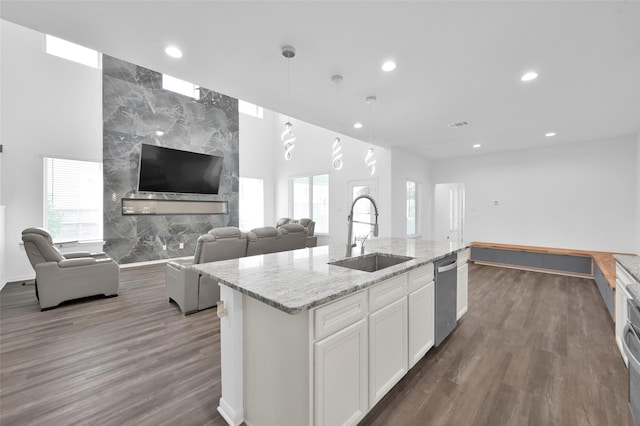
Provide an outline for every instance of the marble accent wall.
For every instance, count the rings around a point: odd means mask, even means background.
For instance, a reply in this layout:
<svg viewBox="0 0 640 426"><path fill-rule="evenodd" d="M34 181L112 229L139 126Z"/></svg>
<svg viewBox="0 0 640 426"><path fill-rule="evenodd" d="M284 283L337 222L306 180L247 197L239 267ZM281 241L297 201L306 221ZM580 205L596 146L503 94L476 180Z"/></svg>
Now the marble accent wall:
<svg viewBox="0 0 640 426"><path fill-rule="evenodd" d="M103 123L104 226L105 251L120 264L194 255L196 239L212 228L223 226L238 226L239 188L238 100L204 88L199 88L199 100L162 89L162 74L103 54ZM137 193L138 167L142 143L189 151L224 156L224 162L218 195ZM121 198L152 198L178 200L220 200L229 202L229 215L122 216Z"/></svg>

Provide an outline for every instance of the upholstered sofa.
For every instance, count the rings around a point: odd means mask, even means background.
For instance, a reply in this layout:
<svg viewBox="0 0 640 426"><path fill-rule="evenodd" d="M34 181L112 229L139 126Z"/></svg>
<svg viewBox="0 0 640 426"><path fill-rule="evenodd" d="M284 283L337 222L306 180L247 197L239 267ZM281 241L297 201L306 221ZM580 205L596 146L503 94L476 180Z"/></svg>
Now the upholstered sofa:
<svg viewBox="0 0 640 426"><path fill-rule="evenodd" d="M227 227L215 228L198 238L194 258L171 261L166 264L166 294L169 301L173 300L185 315L215 306L219 298L219 284L210 278L201 275L190 266L194 264L206 263L242 257L305 248L307 237L306 229L301 224L291 224L278 229L271 227L256 228L246 233L235 227Z"/></svg>
<svg viewBox="0 0 640 426"><path fill-rule="evenodd" d="M284 217L277 220L276 224L276 228L279 229L284 225L293 224L300 224L305 228L307 232L306 247L317 247L317 236L314 235L315 223L312 219L308 218L303 218L298 220Z"/></svg>

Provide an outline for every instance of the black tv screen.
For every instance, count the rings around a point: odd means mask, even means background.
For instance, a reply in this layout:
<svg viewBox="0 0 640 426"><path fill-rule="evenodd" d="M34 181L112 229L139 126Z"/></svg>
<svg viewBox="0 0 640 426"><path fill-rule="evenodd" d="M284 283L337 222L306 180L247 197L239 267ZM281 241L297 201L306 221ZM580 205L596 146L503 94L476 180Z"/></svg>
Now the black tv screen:
<svg viewBox="0 0 640 426"><path fill-rule="evenodd" d="M224 157L185 151L152 145L142 144L139 172L138 190L142 192L159 192L205 194L214 194L218 193Z"/></svg>

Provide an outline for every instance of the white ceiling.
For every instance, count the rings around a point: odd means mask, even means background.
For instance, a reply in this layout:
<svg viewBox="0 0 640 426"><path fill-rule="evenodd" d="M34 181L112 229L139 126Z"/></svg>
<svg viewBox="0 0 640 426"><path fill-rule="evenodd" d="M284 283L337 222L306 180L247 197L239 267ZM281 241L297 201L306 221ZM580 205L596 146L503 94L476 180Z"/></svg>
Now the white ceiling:
<svg viewBox="0 0 640 426"><path fill-rule="evenodd" d="M192 82L338 132L383 146L401 146L426 158L446 158L561 143L604 139L635 134L640 131L640 3L636 1L614 2L524 2L318 1L279 2L265 1L1 1L2 18ZM287 96L287 61L281 54L282 45L293 44L298 54L290 60L291 94ZM167 58L162 49L172 42L184 51L183 59ZM392 73L381 72L380 65L390 57L399 64ZM523 84L519 77L529 69L539 72L539 79ZM447 124L464 119L472 125L452 130ZM336 72L345 77L338 88L329 79ZM367 95L377 95L378 101L371 107L363 101ZM356 131L352 126L355 121L364 122L365 128ZM543 137L549 131L558 132L555 138ZM482 143L481 150L471 149L473 143Z"/></svg>

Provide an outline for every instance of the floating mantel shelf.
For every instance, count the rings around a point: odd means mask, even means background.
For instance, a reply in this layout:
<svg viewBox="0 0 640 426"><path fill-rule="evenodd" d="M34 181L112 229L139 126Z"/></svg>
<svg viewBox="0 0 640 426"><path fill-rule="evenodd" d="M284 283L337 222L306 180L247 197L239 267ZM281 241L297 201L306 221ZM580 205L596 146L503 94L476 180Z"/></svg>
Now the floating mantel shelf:
<svg viewBox="0 0 640 426"><path fill-rule="evenodd" d="M180 200L150 199L138 198L122 198L122 215L207 215L228 214L228 201Z"/></svg>

